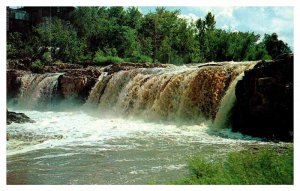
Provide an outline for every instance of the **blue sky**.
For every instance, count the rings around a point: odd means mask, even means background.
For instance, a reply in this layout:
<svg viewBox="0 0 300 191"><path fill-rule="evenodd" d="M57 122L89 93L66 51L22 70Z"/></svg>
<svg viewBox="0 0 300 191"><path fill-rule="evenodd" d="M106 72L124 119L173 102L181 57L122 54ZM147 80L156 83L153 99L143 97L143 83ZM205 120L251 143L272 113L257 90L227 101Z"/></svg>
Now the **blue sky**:
<svg viewBox="0 0 300 191"><path fill-rule="evenodd" d="M199 18L204 18L205 15L210 11L215 15L217 28L221 28L227 30L248 32L246 31L254 32L261 35L261 39L265 33L270 34L276 32L281 40L288 43L289 46L293 49L294 44L293 40L294 30L294 20L293 7L165 7L169 10L174 10L179 9L181 12L181 17L187 18L189 20L195 20ZM156 7L139 7L144 14L155 10Z"/></svg>

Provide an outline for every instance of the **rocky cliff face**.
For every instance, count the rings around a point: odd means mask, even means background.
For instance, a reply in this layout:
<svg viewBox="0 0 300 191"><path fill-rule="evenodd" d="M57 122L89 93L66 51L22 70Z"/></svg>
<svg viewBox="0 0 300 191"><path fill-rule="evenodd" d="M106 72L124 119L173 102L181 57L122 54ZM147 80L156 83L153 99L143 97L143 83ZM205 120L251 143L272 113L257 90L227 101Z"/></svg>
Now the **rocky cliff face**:
<svg viewBox="0 0 300 191"><path fill-rule="evenodd" d="M29 73L28 71L12 69L8 69L6 73L7 81L7 99L14 98L18 95L20 90L21 84L20 77L27 73Z"/></svg>
<svg viewBox="0 0 300 191"><path fill-rule="evenodd" d="M90 91L95 84L100 74L99 70L92 68L88 68L90 69L81 69L69 70L59 77L58 82L58 88L60 93L63 97L63 99L75 99L81 101L79 102L84 102L87 98L89 94Z"/></svg>
<svg viewBox="0 0 300 191"><path fill-rule="evenodd" d="M232 127L233 131L238 131L249 135L281 140L288 141L293 141L293 55L286 55L274 61L267 62L263 61L259 63L251 70L246 72L243 80L239 81L236 87L236 93L237 101L233 110L231 119L232 121Z"/></svg>

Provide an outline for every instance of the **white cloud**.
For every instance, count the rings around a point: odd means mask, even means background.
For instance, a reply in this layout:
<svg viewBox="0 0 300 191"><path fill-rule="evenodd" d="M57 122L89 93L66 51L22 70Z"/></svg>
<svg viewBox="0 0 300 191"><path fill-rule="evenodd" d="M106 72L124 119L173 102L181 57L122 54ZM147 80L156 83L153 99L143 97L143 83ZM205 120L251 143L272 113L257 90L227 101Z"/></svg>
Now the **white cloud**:
<svg viewBox="0 0 300 191"><path fill-rule="evenodd" d="M181 18L185 18L189 21L194 21L200 18L204 18L208 12L212 12L215 16L216 22L216 27L222 29L231 31L254 32L261 35L262 39L265 33L270 34L274 32L277 33L279 38L285 42L287 42L293 49L294 21L294 7L271 7L178 7L182 12Z"/></svg>
<svg viewBox="0 0 300 191"><path fill-rule="evenodd" d="M231 18L233 13L234 8L232 7L225 7L227 8L223 8L220 12L219 10L219 14L218 12L216 16L217 18L222 17L226 17Z"/></svg>
<svg viewBox="0 0 300 191"><path fill-rule="evenodd" d="M274 10L275 15L278 17L285 19L293 19L294 16L293 11L293 7L275 7Z"/></svg>
<svg viewBox="0 0 300 191"><path fill-rule="evenodd" d="M190 14L182 14L177 17L185 19L189 22L194 22L199 19L199 16L196 15L192 13L188 13Z"/></svg>

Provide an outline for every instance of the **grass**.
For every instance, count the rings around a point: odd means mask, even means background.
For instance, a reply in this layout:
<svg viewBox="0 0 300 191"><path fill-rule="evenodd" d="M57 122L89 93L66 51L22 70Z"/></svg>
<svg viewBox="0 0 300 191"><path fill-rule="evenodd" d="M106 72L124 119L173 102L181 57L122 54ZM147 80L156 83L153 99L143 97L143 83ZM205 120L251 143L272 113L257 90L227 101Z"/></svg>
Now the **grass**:
<svg viewBox="0 0 300 191"><path fill-rule="evenodd" d="M189 169L190 173L188 177L178 181L172 182L172 184L244 184L257 184L261 185L270 184L293 184L293 146L288 146L287 148L283 149L262 148L257 150L252 149L229 153L228 157L224 160L220 159L209 161L200 156L194 157L189 161Z"/></svg>
<svg viewBox="0 0 300 191"><path fill-rule="evenodd" d="M99 66L104 65L112 64L116 64L124 62L124 60L123 59L116 56L98 56L94 58L94 60L95 64Z"/></svg>

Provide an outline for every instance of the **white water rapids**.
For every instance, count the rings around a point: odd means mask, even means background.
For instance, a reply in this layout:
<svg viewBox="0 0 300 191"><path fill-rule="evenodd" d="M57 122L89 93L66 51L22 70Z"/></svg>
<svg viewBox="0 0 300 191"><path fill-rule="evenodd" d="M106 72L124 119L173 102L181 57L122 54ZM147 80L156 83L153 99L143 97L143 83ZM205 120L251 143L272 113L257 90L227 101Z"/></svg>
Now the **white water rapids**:
<svg viewBox="0 0 300 191"><path fill-rule="evenodd" d="M242 149L245 144L271 144L236 133L232 133L229 129L214 131L210 127L212 123L208 121L198 125L180 125L152 123L132 119L92 117L80 111L62 112L18 111L24 112L37 123L18 124L14 123L7 128L8 139L7 146L7 178L8 184L134 184L163 183L180 178L187 173L187 161L188 157L199 153L208 158L221 157L230 151Z"/></svg>

